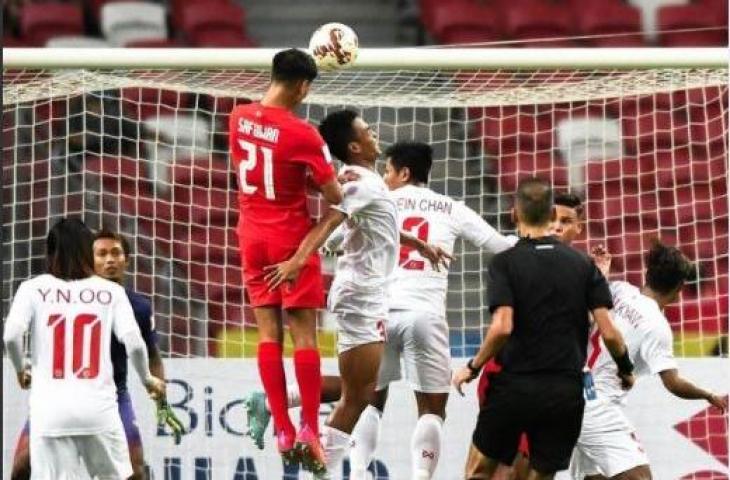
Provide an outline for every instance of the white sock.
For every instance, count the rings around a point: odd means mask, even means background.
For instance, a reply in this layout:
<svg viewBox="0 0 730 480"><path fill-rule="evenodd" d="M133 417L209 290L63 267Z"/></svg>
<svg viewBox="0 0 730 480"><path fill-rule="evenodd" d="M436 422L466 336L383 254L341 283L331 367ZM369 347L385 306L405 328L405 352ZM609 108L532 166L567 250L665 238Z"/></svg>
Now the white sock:
<svg viewBox="0 0 730 480"><path fill-rule="evenodd" d="M351 480L362 480L366 479L367 468L372 460L376 449L379 436L381 413L377 408L369 405L362 413L352 432L352 439L350 456L351 472L350 476Z"/></svg>
<svg viewBox="0 0 730 480"><path fill-rule="evenodd" d="M350 444L350 435L344 432L325 425L320 428L320 436L322 445L325 451L325 455L327 460L327 470L330 478L336 479L340 477L342 466L342 461L348 452Z"/></svg>
<svg viewBox="0 0 730 480"><path fill-rule="evenodd" d="M300 392L298 384L294 383L295 384L287 384L287 403L289 408L295 408L301 406L301 399Z"/></svg>
<svg viewBox="0 0 730 480"><path fill-rule="evenodd" d="M430 480L437 466L440 453L442 440L443 420L440 416L432 414L425 414L418 419L411 441L412 471L414 480Z"/></svg>

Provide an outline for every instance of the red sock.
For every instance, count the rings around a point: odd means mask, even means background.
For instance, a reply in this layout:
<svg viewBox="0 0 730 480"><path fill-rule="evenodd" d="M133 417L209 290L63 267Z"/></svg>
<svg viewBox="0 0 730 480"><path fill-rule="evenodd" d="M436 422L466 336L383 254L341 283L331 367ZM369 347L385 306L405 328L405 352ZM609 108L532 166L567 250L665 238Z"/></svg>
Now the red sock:
<svg viewBox="0 0 730 480"><path fill-rule="evenodd" d="M321 386L321 365L319 352L315 349L301 349L295 351L294 356L295 371L300 392L302 410L301 415L302 421L302 425L308 425L315 435L319 435L319 413Z"/></svg>
<svg viewBox="0 0 730 480"><path fill-rule="evenodd" d="M286 388L286 381L283 363L283 353L281 344L274 342L263 342L258 345L258 365L260 377L267 397L275 428L277 432L283 431L290 435L295 435L295 429L288 414L288 410Z"/></svg>

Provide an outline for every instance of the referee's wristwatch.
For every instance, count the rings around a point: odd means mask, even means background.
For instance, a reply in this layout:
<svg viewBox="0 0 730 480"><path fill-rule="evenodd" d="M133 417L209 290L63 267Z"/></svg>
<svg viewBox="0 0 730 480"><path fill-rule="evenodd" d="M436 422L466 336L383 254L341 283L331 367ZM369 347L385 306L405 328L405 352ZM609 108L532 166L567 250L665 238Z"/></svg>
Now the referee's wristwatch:
<svg viewBox="0 0 730 480"><path fill-rule="evenodd" d="M477 378L482 368L483 367L474 367L473 362L474 358L470 358L472 359L469 359L466 365L469 370L470 370L471 374L471 378L473 379Z"/></svg>

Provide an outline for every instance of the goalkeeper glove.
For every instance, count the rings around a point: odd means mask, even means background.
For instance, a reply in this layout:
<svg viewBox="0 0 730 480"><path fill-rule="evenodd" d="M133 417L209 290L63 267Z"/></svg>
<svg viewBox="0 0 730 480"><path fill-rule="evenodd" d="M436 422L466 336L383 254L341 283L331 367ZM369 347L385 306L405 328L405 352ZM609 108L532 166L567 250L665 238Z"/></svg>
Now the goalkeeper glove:
<svg viewBox="0 0 730 480"><path fill-rule="evenodd" d="M185 432L183 425L173 412L167 401L163 399L157 402L157 417L158 425L161 426L167 425L170 429L174 438L175 444L177 445L181 443L182 436Z"/></svg>

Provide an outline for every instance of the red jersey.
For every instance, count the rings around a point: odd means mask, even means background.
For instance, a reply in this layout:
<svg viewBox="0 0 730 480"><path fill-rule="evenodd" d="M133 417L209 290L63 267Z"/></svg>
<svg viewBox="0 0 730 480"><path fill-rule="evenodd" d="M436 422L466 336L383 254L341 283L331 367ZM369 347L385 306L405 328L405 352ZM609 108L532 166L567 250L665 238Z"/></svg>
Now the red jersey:
<svg viewBox="0 0 730 480"><path fill-rule="evenodd" d="M325 143L314 127L284 108L262 106L259 102L235 107L229 116L229 143L232 160L238 174L240 212L238 230L242 239L260 240L271 239L286 239L286 243L298 244L313 225L307 207L307 175L311 174L312 179L316 185L323 185L335 177L331 156Z"/></svg>

